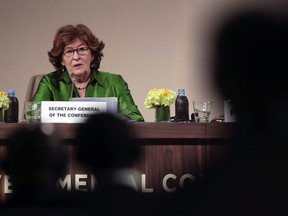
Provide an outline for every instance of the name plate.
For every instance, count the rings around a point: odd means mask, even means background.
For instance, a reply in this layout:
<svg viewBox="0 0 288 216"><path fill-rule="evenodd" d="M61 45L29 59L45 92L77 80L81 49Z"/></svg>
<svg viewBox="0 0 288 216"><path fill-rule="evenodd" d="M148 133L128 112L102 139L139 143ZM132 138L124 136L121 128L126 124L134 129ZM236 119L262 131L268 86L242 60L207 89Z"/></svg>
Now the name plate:
<svg viewBox="0 0 288 216"><path fill-rule="evenodd" d="M42 101L41 104L41 123L82 123L86 121L90 116L96 113L102 112L106 112L107 110L107 104L106 102L84 101Z"/></svg>

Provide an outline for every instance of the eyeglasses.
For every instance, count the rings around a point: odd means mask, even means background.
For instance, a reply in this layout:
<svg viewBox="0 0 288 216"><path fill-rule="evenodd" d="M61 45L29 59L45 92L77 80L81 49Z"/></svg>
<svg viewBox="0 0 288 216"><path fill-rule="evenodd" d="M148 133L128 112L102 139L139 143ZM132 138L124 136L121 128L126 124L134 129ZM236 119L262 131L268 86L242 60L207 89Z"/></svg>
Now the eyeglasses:
<svg viewBox="0 0 288 216"><path fill-rule="evenodd" d="M89 49L88 47L79 47L75 49L68 49L64 50L63 54L65 57L69 57L73 56L75 51L80 55L86 55L88 53Z"/></svg>

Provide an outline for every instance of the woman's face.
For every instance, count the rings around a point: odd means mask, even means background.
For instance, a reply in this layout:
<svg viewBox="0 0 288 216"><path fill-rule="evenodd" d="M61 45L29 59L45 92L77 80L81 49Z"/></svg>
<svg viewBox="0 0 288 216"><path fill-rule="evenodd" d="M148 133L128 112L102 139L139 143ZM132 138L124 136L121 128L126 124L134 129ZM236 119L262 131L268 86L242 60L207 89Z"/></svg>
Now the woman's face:
<svg viewBox="0 0 288 216"><path fill-rule="evenodd" d="M94 57L91 53L91 51L88 46L84 42L77 38L71 43L65 46L64 49L62 59L62 63L66 68L70 76L83 77L88 76L90 73L90 67L92 60L93 62Z"/></svg>

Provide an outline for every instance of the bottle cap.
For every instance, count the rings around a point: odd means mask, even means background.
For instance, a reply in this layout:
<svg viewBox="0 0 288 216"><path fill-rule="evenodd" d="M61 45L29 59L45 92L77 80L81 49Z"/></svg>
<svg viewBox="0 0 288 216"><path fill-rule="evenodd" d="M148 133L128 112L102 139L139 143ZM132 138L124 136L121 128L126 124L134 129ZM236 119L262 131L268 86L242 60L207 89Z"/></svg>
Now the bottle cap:
<svg viewBox="0 0 288 216"><path fill-rule="evenodd" d="M15 90L13 89L8 89L7 92L8 95L14 94L13 95L15 94Z"/></svg>
<svg viewBox="0 0 288 216"><path fill-rule="evenodd" d="M178 95L185 95L185 89L178 89Z"/></svg>

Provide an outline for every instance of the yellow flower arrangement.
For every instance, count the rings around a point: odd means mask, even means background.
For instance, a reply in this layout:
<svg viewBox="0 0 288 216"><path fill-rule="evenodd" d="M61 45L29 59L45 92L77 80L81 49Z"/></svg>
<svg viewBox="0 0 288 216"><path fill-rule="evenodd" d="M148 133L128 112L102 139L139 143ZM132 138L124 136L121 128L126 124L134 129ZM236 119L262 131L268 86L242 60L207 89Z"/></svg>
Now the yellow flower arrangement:
<svg viewBox="0 0 288 216"><path fill-rule="evenodd" d="M145 100L144 104L147 109L155 108L155 107L163 105L164 106L168 106L172 105L175 101L177 95L175 94L177 93L169 89L158 89L154 88L149 91Z"/></svg>
<svg viewBox="0 0 288 216"><path fill-rule="evenodd" d="M6 92L0 91L0 109L1 107L4 111L5 110L9 108L9 99L6 94Z"/></svg>

